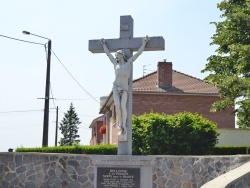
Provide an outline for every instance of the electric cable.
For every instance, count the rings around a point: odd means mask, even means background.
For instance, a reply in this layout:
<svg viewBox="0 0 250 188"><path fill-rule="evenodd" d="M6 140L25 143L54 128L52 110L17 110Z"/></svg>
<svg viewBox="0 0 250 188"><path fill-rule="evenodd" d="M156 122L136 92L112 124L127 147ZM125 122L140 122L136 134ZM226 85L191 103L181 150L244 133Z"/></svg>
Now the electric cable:
<svg viewBox="0 0 250 188"><path fill-rule="evenodd" d="M37 110L29 110L15 111L6 111L0 112L1 113L19 113L22 112L20 113L29 112L42 111L44 111L44 109L39 109Z"/></svg>
<svg viewBox="0 0 250 188"><path fill-rule="evenodd" d="M4 111L0 112L1 113L20 113L31 112L40 111L44 111L44 109L38 109L36 110L28 110L14 111ZM55 108L51 108L49 109L53 109Z"/></svg>
<svg viewBox="0 0 250 188"><path fill-rule="evenodd" d="M21 125L21 126L7 127L0 127L1 132L2 131L7 130L12 130L13 128L18 129L23 128L21 129L33 127L38 127L42 125Z"/></svg>
<svg viewBox="0 0 250 188"><path fill-rule="evenodd" d="M91 99L92 100L94 98L83 99L66 99L60 98L62 99L58 98L60 99L56 98L55 100L79 100L77 101L84 100L90 100ZM95 98L99 98L97 97L96 97Z"/></svg>
<svg viewBox="0 0 250 188"><path fill-rule="evenodd" d="M85 89L74 77L63 64L61 61L54 52L55 51L51 50L53 54L54 54L57 59L61 64L67 72L72 78L85 92L94 100L99 104L101 103L98 101Z"/></svg>
<svg viewBox="0 0 250 188"><path fill-rule="evenodd" d="M54 55L64 68L71 77L91 98L89 98L94 100L99 104L101 103L97 100L95 99L98 97L94 97L80 84L69 71L64 65L60 59L58 57L53 50L51 50ZM44 44L35 42L29 41L24 40L11 37L3 35L0 35L2 37L14 40L21 42L24 42L34 44L43 45L45 49L46 57L46 62L48 57L47 58L48 52L47 54L47 49L46 45L47 43ZM40 111L44 111L44 109L40 109L38 110L30 110L14 111L6 111L0 112L1 113L20 113L31 112ZM54 107L56 108L55 102L54 99L52 89L50 84L51 94L53 99ZM88 99L57 99L60 100L90 100ZM62 112L60 109L61 113L63 113L65 112ZM53 108L48 108L51 109L55 109Z"/></svg>
<svg viewBox="0 0 250 188"><path fill-rule="evenodd" d="M10 39L19 41L29 43L36 44L43 45L45 44L34 42L24 40L11 37L3 35L0 35L2 37L4 37Z"/></svg>
<svg viewBox="0 0 250 188"><path fill-rule="evenodd" d="M72 78L86 93L94 100L99 104L101 103L98 101L85 89L74 77L63 64L59 58L58 57L53 50L51 50L53 54L54 54L57 59L61 64L67 72ZM28 41L15 38L3 35L0 35L2 37L4 37L10 39L19 41L29 43L43 45L45 47L46 57L47 59L47 51L46 44L39 43Z"/></svg>
<svg viewBox="0 0 250 188"><path fill-rule="evenodd" d="M53 103L55 108L56 108L55 101L53 95L51 83L50 84L50 89Z"/></svg>

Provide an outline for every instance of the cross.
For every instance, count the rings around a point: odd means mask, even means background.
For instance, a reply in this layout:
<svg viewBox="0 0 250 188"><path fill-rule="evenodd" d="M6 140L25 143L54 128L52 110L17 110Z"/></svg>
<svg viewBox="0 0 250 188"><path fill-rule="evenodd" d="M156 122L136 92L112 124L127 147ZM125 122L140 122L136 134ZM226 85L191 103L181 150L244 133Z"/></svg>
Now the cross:
<svg viewBox="0 0 250 188"><path fill-rule="evenodd" d="M117 50L121 50L125 53L128 58L132 57L134 51L136 51L142 46L143 37L133 38L133 18L130 16L120 16L120 38L116 39L105 39L105 42L110 52L116 52ZM127 108L127 133L126 138L118 137L118 155L132 155L132 92L133 68L130 75L128 95ZM163 37L151 37L144 50L145 51L150 51L165 50L165 42ZM93 53L104 53L104 51L100 41L100 39L96 40L89 40L89 50Z"/></svg>

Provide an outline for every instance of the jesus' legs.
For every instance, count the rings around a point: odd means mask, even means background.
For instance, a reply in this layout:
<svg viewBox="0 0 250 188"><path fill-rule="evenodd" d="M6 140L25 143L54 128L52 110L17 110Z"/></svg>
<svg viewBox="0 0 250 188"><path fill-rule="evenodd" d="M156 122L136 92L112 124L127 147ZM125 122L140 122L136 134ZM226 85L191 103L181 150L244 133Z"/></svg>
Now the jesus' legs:
<svg viewBox="0 0 250 188"><path fill-rule="evenodd" d="M125 134L127 131L126 120L127 122L127 106L126 108L128 93L126 90L117 89L117 87L114 87L113 90L113 96L116 108L116 112L118 119L118 131L121 131L122 134Z"/></svg>
<svg viewBox="0 0 250 188"><path fill-rule="evenodd" d="M124 90L121 96L121 110L122 122L124 133L128 132L127 131L127 127L126 123L127 119L127 106L126 108L128 94L127 91Z"/></svg>
<svg viewBox="0 0 250 188"><path fill-rule="evenodd" d="M116 109L116 114L118 118L118 131L122 131L122 115L121 106L121 102L120 95L117 90L115 86L113 89L113 97Z"/></svg>

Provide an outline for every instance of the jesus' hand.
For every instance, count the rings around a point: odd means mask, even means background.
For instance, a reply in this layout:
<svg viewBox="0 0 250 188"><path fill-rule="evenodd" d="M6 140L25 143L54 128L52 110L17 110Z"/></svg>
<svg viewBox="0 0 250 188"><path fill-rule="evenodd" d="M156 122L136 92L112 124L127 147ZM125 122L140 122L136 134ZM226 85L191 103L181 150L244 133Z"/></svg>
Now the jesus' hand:
<svg viewBox="0 0 250 188"><path fill-rule="evenodd" d="M105 43L105 39L103 37L100 41L103 46Z"/></svg>
<svg viewBox="0 0 250 188"><path fill-rule="evenodd" d="M147 43L150 39L146 34L146 37L144 37L144 42Z"/></svg>

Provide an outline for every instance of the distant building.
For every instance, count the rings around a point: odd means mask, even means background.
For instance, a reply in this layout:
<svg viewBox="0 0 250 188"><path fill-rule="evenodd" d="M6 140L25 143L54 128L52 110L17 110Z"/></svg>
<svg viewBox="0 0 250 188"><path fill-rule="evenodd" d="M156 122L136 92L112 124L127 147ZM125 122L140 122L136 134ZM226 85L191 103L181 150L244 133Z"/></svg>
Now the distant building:
<svg viewBox="0 0 250 188"><path fill-rule="evenodd" d="M214 113L210 112L211 104L221 99L218 95L219 89L207 83L202 80L177 71L172 70L172 62L158 62L157 71L140 78L133 81L133 99L132 108L133 114L138 116L151 111L160 113L173 114L186 111L186 112L197 113L210 120L218 124L218 128L235 128L235 118L232 108L221 112L216 112ZM104 143L117 144L117 125L114 102L112 92L111 92L109 96L105 98L106 102L101 102L100 114L104 114L98 120L103 122L97 122L106 126L106 134L101 135ZM98 124L92 124L89 127L98 132ZM91 143L92 145L99 144L98 140ZM95 140L92 136L91 140Z"/></svg>
<svg viewBox="0 0 250 188"><path fill-rule="evenodd" d="M91 132L92 134L90 142L90 145L97 145L101 143L102 141L103 143L103 135L99 132L101 131L99 131L101 127L103 124L103 116L101 116L93 120L90 126L88 127L91 128L92 128L92 132Z"/></svg>

